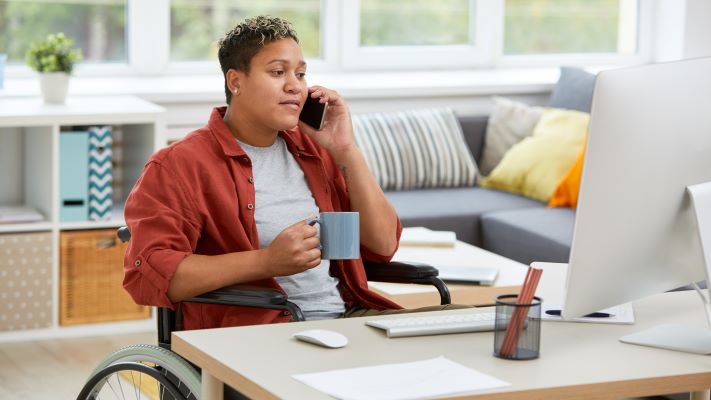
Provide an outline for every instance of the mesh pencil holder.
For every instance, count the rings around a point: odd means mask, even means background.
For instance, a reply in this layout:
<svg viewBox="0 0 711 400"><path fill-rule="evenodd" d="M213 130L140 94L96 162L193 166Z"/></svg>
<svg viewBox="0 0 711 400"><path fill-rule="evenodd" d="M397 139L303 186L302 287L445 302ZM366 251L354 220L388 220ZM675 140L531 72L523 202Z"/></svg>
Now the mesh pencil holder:
<svg viewBox="0 0 711 400"><path fill-rule="evenodd" d="M541 311L542 300L535 296L530 304L517 304L518 294L499 295L496 300L494 347L494 356L501 358L515 360L526 360L538 358L540 353Z"/></svg>

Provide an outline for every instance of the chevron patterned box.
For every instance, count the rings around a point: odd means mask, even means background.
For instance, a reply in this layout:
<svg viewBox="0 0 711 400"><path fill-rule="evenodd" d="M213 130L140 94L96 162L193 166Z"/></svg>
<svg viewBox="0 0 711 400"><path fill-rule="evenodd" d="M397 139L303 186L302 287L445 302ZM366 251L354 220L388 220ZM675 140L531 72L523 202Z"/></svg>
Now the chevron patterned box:
<svg viewBox="0 0 711 400"><path fill-rule="evenodd" d="M88 128L89 136L89 219L95 221L110 220L112 208L112 128L109 126L96 126Z"/></svg>

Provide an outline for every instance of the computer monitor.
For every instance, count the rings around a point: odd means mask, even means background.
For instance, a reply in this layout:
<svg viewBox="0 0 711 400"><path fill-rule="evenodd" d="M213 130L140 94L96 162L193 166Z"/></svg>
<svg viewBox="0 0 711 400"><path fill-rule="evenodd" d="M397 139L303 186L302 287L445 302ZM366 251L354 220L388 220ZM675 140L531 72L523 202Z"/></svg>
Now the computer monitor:
<svg viewBox="0 0 711 400"><path fill-rule="evenodd" d="M711 257L711 221L708 216L711 209L711 78L711 57L600 72L596 80L572 245L563 311L563 318L571 318L706 279L709 273L703 249ZM706 211L707 218L698 220L707 231L706 246L702 245L696 217ZM698 193L693 200L686 188L694 184ZM711 346L711 331L699 333L707 336Z"/></svg>

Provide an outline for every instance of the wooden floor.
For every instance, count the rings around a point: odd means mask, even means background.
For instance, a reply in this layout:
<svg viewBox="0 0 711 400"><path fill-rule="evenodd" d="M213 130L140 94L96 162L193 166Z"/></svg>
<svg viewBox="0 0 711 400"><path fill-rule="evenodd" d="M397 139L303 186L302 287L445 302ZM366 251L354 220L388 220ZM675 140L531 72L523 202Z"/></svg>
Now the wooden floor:
<svg viewBox="0 0 711 400"><path fill-rule="evenodd" d="M156 332L139 333L107 336L20 342L0 343L0 399L25 399L29 400L62 399L75 399L88 376L102 359L115 350L126 345L143 343L156 344Z"/></svg>

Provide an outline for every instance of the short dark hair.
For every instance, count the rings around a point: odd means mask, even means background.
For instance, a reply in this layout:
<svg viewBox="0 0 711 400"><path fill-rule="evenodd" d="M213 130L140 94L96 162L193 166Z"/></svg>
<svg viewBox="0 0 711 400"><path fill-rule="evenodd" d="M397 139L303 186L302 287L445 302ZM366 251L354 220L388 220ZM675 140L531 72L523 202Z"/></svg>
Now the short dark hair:
<svg viewBox="0 0 711 400"><path fill-rule="evenodd" d="M232 94L228 87L226 74L231 68L242 72L249 73L251 60L266 44L289 37L298 43L298 39L292 24L285 19L263 15L254 17L247 18L236 26L219 41L218 57L225 81L226 103L230 103Z"/></svg>

